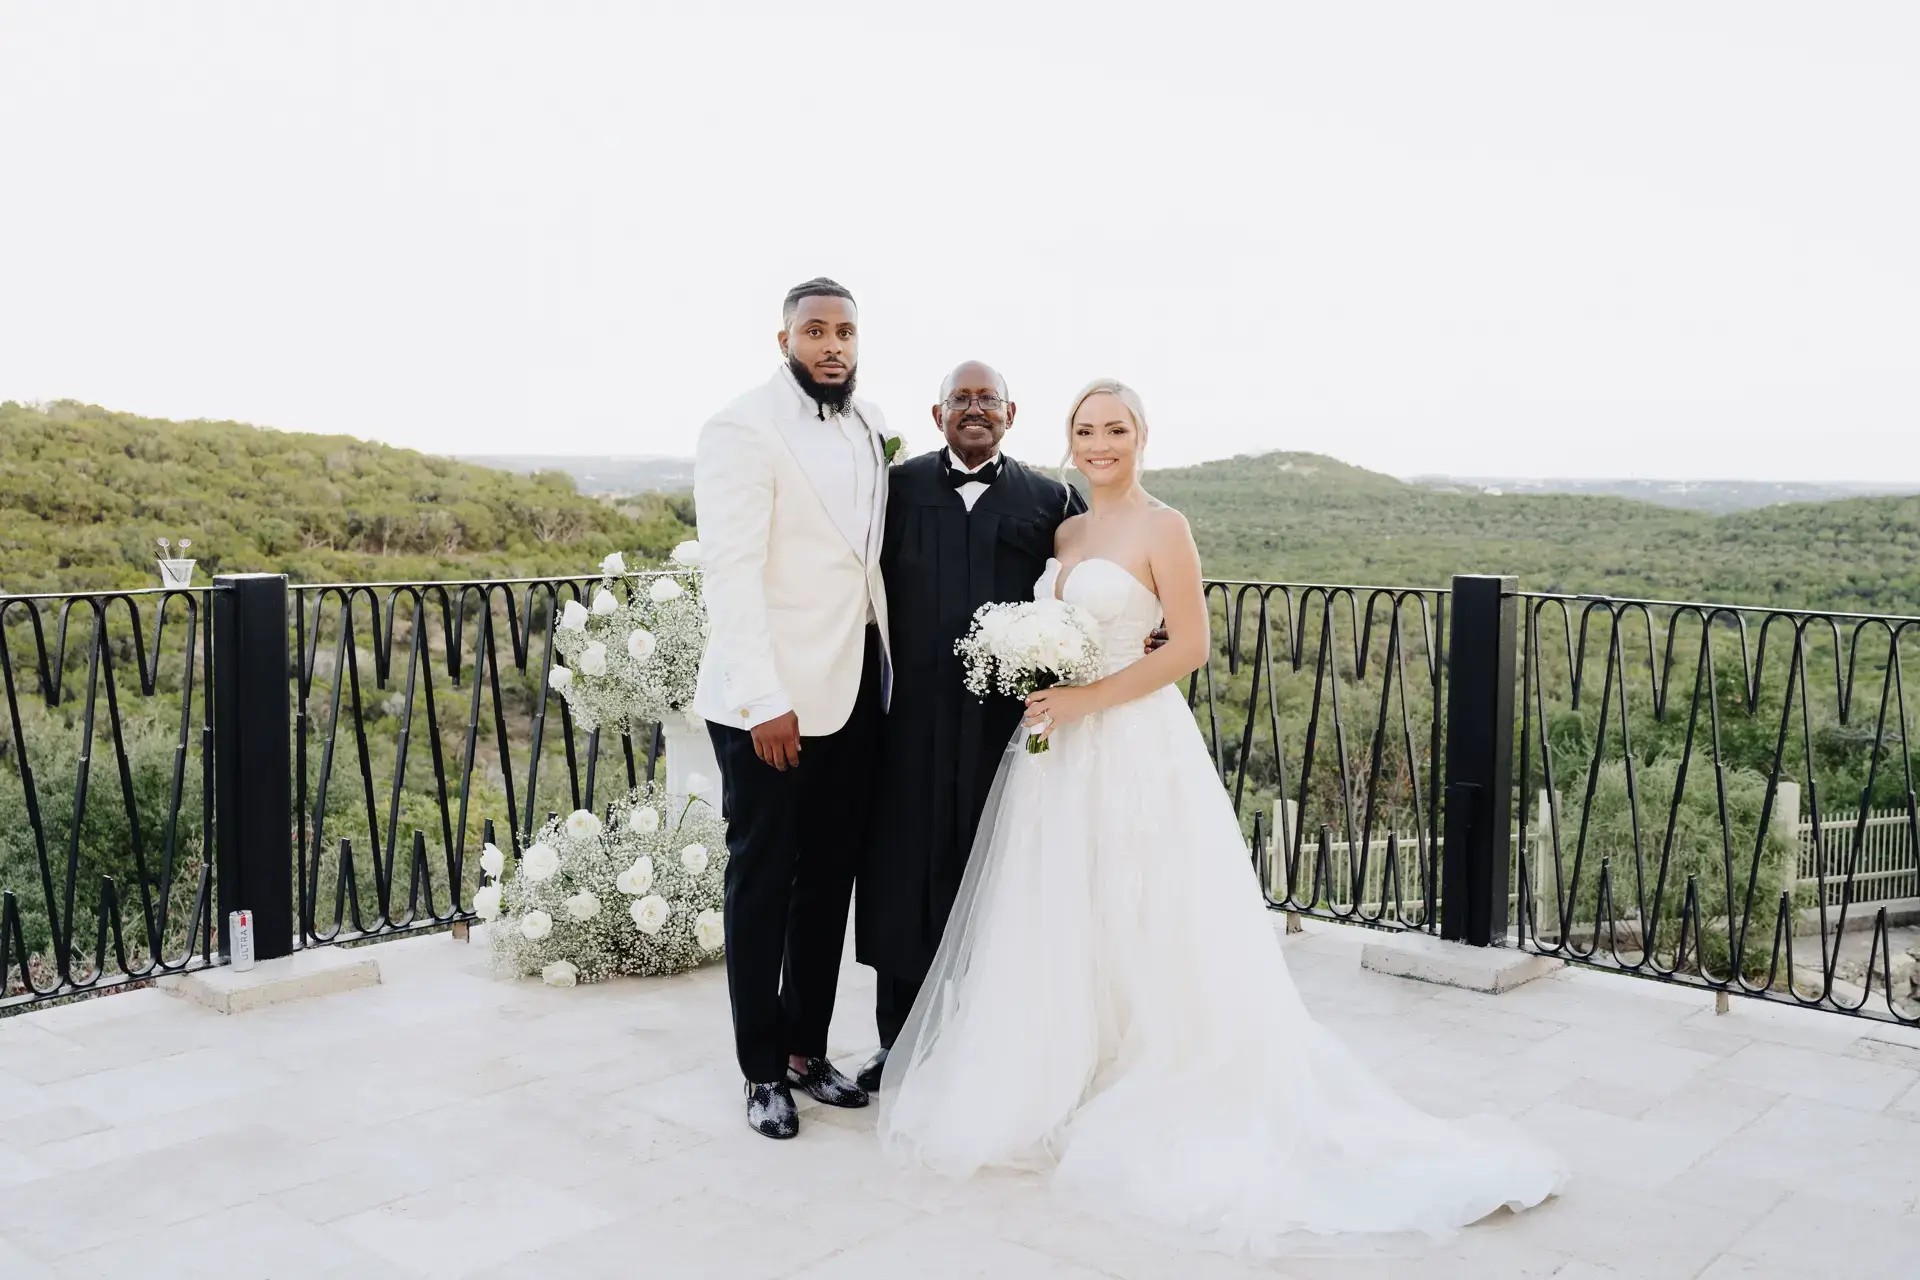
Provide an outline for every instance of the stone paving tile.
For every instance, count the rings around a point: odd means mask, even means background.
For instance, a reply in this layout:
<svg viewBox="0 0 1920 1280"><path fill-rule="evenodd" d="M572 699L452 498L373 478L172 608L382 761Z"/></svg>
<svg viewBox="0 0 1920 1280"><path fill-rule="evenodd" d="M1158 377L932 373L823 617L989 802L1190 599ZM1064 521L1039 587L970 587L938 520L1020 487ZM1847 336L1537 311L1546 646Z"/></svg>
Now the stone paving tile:
<svg viewBox="0 0 1920 1280"><path fill-rule="evenodd" d="M492 1169L455 1182L435 1186L335 1221L327 1231L411 1273L423 1276L462 1276L556 1246L615 1221L615 1215L580 1197L505 1170Z"/></svg>
<svg viewBox="0 0 1920 1280"><path fill-rule="evenodd" d="M1581 1077L1571 1081L1548 1100L1574 1107L1629 1119L1638 1118L1669 1096L1667 1092L1656 1088L1620 1084Z"/></svg>
<svg viewBox="0 0 1920 1280"><path fill-rule="evenodd" d="M378 1264L382 1261L349 1241L267 1203L251 1203L220 1213L206 1215L60 1258L53 1274L78 1280L112 1276L258 1276L281 1280L306 1280Z"/></svg>
<svg viewBox="0 0 1920 1280"><path fill-rule="evenodd" d="M1523 1244L1563 1254L1592 1266L1613 1269L1636 1280L1689 1280L1744 1235L1751 1220L1763 1210L1702 1213L1697 1205L1599 1175L1582 1173L1563 1195L1527 1213L1515 1215L1499 1228L1510 1244Z"/></svg>
<svg viewBox="0 0 1920 1280"><path fill-rule="evenodd" d="M47 1166L25 1151L15 1149L9 1145L0 1145L0 1189L19 1184L31 1183L45 1177L49 1171Z"/></svg>
<svg viewBox="0 0 1920 1280"><path fill-rule="evenodd" d="M723 1194L703 1192L670 1202L646 1217L621 1220L504 1262L463 1274L504 1280L523 1280L544 1276L621 1280L652 1276L691 1280L772 1280L827 1261L863 1240L864 1234L837 1233L818 1224L757 1214L752 1206Z"/></svg>
<svg viewBox="0 0 1920 1280"><path fill-rule="evenodd" d="M812 1265L790 1273L794 1280L895 1280L905 1277L923 1280L998 1280L1003 1277L1055 1278L1059 1280L1110 1280L1108 1274L958 1223L942 1220L900 1227L836 1253Z"/></svg>
<svg viewBox="0 0 1920 1280"><path fill-rule="evenodd" d="M1650 1187L1664 1183L1691 1167L1718 1146L1720 1135L1692 1126L1664 1125L1550 1100L1520 1114L1517 1122L1528 1132L1574 1159L1582 1174L1590 1172L1626 1184Z"/></svg>
<svg viewBox="0 0 1920 1280"><path fill-rule="evenodd" d="M8 1144L23 1148L33 1147L99 1132L111 1127L108 1122L92 1112L78 1107L53 1105L20 1114L0 1123L0 1133Z"/></svg>
<svg viewBox="0 0 1920 1280"><path fill-rule="evenodd" d="M1820 1190L1798 1190L1745 1233L1727 1252L1744 1262L1799 1276L1863 1276L1906 1277L1920 1274L1920 1222L1909 1215L1890 1214L1858 1201L1852 1183L1842 1183Z"/></svg>
<svg viewBox="0 0 1920 1280"><path fill-rule="evenodd" d="M250 1098L262 1111L271 1103L284 1110L285 1095L276 1090L265 1090L182 1108L168 1107L154 1115L138 1116L34 1147L34 1156L52 1171L100 1169L152 1152L216 1134L237 1134L255 1121L247 1105Z"/></svg>
<svg viewBox="0 0 1920 1280"><path fill-rule="evenodd" d="M0 1237L44 1259L53 1259L238 1206L339 1171L299 1157L302 1145L287 1135L255 1127L247 1133L217 1133L137 1154L101 1167L61 1172L13 1188L0 1202Z"/></svg>
<svg viewBox="0 0 1920 1280"><path fill-rule="evenodd" d="M1920 1073L1920 1044L1898 1042L1881 1036L1863 1036L1846 1047L1846 1056Z"/></svg>
<svg viewBox="0 0 1920 1280"><path fill-rule="evenodd" d="M1796 1098L1784 1099L1716 1148L1698 1167L1702 1172L1745 1177L1756 1172L1782 1177L1796 1190L1828 1194L1889 1213L1903 1213L1920 1192L1920 1122L1890 1112L1872 1113Z"/></svg>
<svg viewBox="0 0 1920 1280"><path fill-rule="evenodd" d="M1443 1280L1454 1277L1731 1280L1826 1274L1836 1230L1883 1265L1854 1273L1895 1275L1920 1254L1920 1036L1901 1028L1743 1001L1717 1018L1710 994L1570 968L1497 998L1359 971L1360 930L1312 925L1284 943L1307 1004L1395 1086L1444 1115L1499 1110L1561 1148L1576 1169L1565 1195L1529 1215L1500 1215L1446 1240L1334 1245L1333 1253L1260 1262L1174 1248L1065 1211L1031 1175L953 1181L889 1168L873 1145L874 1110L840 1111L804 1101L800 1141L770 1144L743 1127L721 971L560 991L487 977L485 947L429 938L381 946L382 986L227 1019L156 992L133 993L0 1021L0 1275L249 1275L206 1260L227 1239L286 1261L273 1276L804 1276L1021 1276ZM847 966L829 1042L843 1069L862 1062L873 1044L871 974Z"/></svg>
<svg viewBox="0 0 1920 1280"><path fill-rule="evenodd" d="M1920 1074L1903 1067L1791 1045L1756 1043L1715 1063L1704 1073L1708 1079L1754 1085L1794 1096L1867 1111L1879 1111L1920 1081Z"/></svg>
<svg viewBox="0 0 1920 1280"><path fill-rule="evenodd" d="M9 1131L9 1120L44 1110L51 1105L45 1098L43 1085L0 1070L0 1137ZM26 1019L16 1016L9 1019L9 1023L21 1023ZM8 1023L0 1023L0 1031L7 1030ZM17 1038L10 1043L21 1043L22 1039ZM10 1042L0 1040L0 1046Z"/></svg>
<svg viewBox="0 0 1920 1280"><path fill-rule="evenodd" d="M1809 1275L1819 1274L1727 1253L1720 1257L1698 1276L1695 1280L1808 1280Z"/></svg>
<svg viewBox="0 0 1920 1280"><path fill-rule="evenodd" d="M51 1264L28 1254L22 1249L10 1243L4 1236L0 1236L0 1276L5 1276L9 1280L48 1280L56 1275Z"/></svg>

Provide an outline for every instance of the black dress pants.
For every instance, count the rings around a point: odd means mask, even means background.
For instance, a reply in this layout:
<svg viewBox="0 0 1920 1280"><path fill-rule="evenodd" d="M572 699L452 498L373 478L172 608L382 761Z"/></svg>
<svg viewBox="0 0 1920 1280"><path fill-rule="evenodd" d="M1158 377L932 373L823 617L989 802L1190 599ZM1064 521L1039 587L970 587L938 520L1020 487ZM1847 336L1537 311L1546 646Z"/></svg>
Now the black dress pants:
<svg viewBox="0 0 1920 1280"><path fill-rule="evenodd" d="M722 778L729 858L725 879L726 961L738 1062L747 1082L784 1081L788 1056L825 1057L845 938L854 875L865 840L882 715L882 658L876 628L869 626L860 690L846 725L830 735L803 738L799 765L782 772L757 758L749 731L708 723Z"/></svg>

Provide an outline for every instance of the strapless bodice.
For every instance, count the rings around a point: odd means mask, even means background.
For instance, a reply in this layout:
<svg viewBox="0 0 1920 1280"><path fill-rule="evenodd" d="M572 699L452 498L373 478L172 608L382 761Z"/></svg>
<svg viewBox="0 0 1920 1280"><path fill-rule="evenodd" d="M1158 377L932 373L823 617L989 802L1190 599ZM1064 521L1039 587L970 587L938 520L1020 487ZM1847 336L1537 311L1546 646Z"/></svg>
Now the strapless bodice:
<svg viewBox="0 0 1920 1280"><path fill-rule="evenodd" d="M1163 609L1157 596L1122 566L1111 560L1095 557L1079 561L1066 576L1065 589L1060 598L1086 612L1096 622L1102 654L1102 675L1112 674L1143 657L1146 640L1163 620ZM1034 589L1035 599L1055 597L1064 565L1056 558L1050 558Z"/></svg>

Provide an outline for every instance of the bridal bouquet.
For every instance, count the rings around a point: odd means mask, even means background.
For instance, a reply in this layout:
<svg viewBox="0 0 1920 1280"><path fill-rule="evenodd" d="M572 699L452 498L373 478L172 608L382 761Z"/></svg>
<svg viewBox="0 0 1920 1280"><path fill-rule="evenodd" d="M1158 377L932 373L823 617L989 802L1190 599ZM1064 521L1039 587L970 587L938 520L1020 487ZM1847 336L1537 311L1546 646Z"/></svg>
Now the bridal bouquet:
<svg viewBox="0 0 1920 1280"><path fill-rule="evenodd" d="M562 694L575 719L585 728L630 732L643 723L661 723L672 713L684 713L692 701L707 630L698 571L700 544L689 541L674 549L672 568L652 575L629 575L621 552L610 554L601 564L602 581L588 605L574 599L565 603L554 630L554 644L565 664L556 663L549 675L549 686Z"/></svg>
<svg viewBox="0 0 1920 1280"><path fill-rule="evenodd" d="M1082 609L1054 599L1012 603L988 603L977 610L967 633L954 647L964 663L966 689L983 699L991 692L1023 698L1035 691L1061 684L1085 684L1098 677L1101 661L1095 626ZM1035 730L1030 730L1027 747L1029 753L1047 752L1050 743Z"/></svg>
<svg viewBox="0 0 1920 1280"><path fill-rule="evenodd" d="M549 821L516 861L489 843L480 857L485 884L474 894L474 913L488 923L488 940L495 971L513 978L537 974L551 985L570 986L623 974L660 975L689 970L720 956L725 942L721 910L726 855L724 823L703 801L688 800L675 811L664 809L664 796L646 783L601 816L584 809Z"/></svg>

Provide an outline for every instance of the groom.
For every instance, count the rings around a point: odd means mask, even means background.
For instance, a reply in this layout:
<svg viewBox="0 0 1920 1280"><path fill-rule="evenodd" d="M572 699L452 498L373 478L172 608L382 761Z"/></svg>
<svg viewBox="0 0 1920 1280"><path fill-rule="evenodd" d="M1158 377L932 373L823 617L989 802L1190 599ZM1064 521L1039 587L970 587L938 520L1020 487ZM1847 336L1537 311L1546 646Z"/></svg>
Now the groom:
<svg viewBox="0 0 1920 1280"><path fill-rule="evenodd" d="M865 1107L869 1098L825 1059L855 867L865 838L865 795L871 787L889 680L887 601L879 569L886 500L886 429L876 408L853 397L858 355L857 310L848 290L822 277L797 286L786 295L778 343L785 361L769 381L721 410L701 429L696 456L695 495L710 630L693 709L707 721L721 772L729 854L724 904L728 982L749 1126L772 1138L791 1138L799 1131L792 1086L831 1106Z"/></svg>
<svg viewBox="0 0 1920 1280"><path fill-rule="evenodd" d="M857 1076L862 1089L877 1090L888 1053L910 1012L953 905L994 775L1023 711L1019 700L996 696L983 701L967 693L954 643L965 633L975 610L985 603L1028 600L1050 557L1059 523L1086 508L1077 492L1001 453L1001 442L1015 422L1016 408L998 371L970 361L950 373L931 412L947 447L892 468L882 559L897 670L892 705L885 722L873 825L856 896L856 957L877 970L876 1017L881 1049Z"/></svg>

